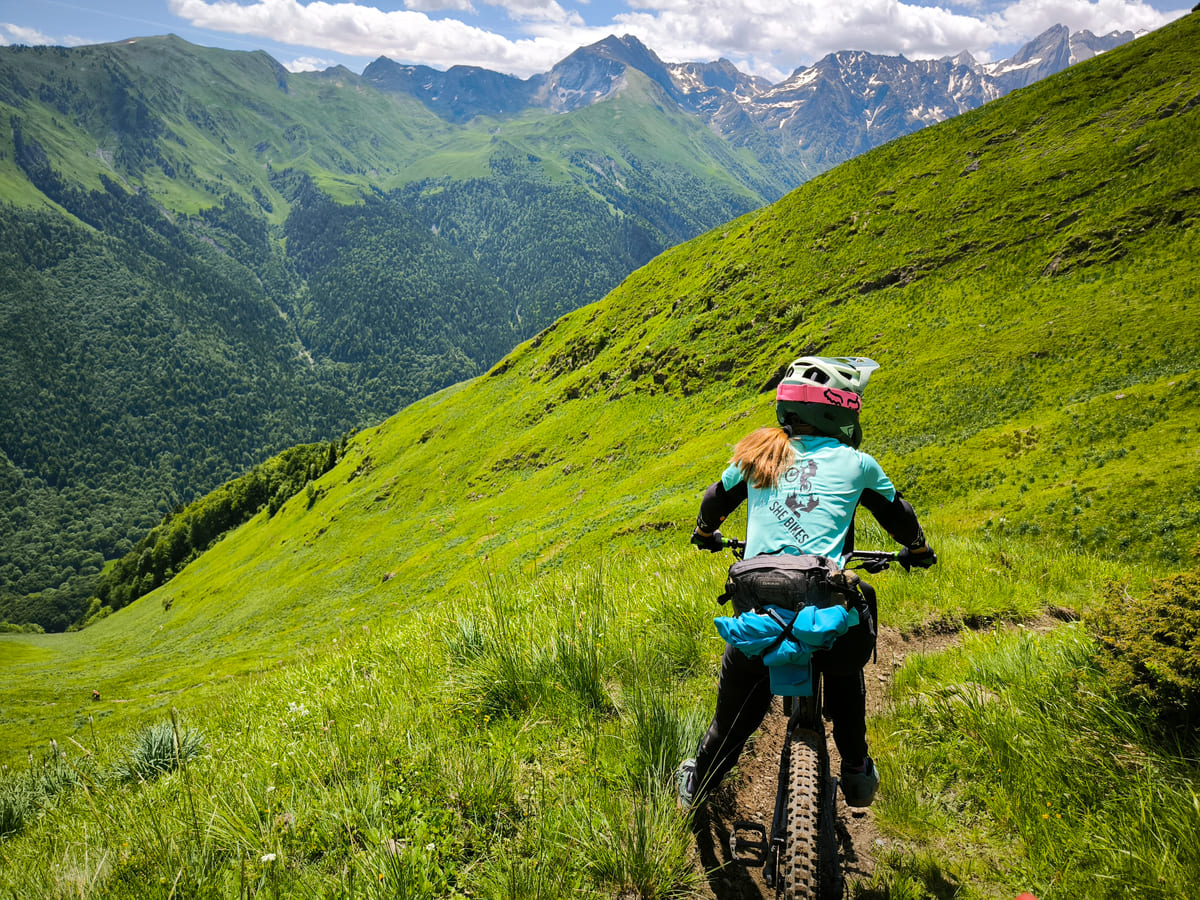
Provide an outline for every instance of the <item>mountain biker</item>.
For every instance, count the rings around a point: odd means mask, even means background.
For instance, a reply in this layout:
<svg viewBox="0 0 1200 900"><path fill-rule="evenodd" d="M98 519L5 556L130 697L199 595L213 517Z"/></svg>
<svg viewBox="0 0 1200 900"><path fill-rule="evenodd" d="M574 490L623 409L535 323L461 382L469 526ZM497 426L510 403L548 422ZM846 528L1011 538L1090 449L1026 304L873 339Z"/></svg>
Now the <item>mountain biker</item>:
<svg viewBox="0 0 1200 900"><path fill-rule="evenodd" d="M808 554L828 557L840 566L853 548L854 512L863 505L902 547L898 559L907 571L912 566L927 568L937 562L912 507L903 499L873 457L858 450L862 435L859 419L862 392L877 364L866 358L805 357L793 361L777 388L776 414L779 426L756 429L736 444L728 469L704 493L691 542L699 548L715 552L724 548L718 526L744 501L748 501L746 558L769 554ZM737 761L746 742L764 719L772 698L766 664L727 644L721 664L715 713L693 759L685 760L677 774L681 807L690 808L700 794L716 787ZM826 705L833 721L834 741L842 760L841 781L847 805L864 808L872 802L880 780L866 743L864 667L875 649L875 625L869 612L859 610L864 619L812 658L823 674ZM861 582L869 609L874 610L874 590Z"/></svg>

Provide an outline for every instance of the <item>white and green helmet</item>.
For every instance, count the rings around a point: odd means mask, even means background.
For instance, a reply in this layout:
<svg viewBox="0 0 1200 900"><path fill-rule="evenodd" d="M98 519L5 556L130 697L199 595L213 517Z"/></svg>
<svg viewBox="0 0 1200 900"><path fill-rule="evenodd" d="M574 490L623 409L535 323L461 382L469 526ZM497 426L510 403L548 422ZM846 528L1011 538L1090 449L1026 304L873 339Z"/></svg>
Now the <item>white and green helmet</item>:
<svg viewBox="0 0 1200 900"><path fill-rule="evenodd" d="M879 365L864 357L807 357L796 359L788 368L778 386L776 412L780 425L787 425L790 416L811 426L821 433L831 436L855 448L861 443L862 434L859 419L862 394L871 374Z"/></svg>

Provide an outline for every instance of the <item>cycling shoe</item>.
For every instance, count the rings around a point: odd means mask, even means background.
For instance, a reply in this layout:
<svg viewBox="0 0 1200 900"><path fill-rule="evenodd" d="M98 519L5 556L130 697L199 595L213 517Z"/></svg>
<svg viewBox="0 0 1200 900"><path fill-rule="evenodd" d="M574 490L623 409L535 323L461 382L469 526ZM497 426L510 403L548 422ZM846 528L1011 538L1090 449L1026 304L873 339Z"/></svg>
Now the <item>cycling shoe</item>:
<svg viewBox="0 0 1200 900"><path fill-rule="evenodd" d="M842 790L845 801L848 806L856 808L864 808L870 806L876 793L880 780L878 773L871 758L867 757L863 771L857 772L843 768L840 775Z"/></svg>
<svg viewBox="0 0 1200 900"><path fill-rule="evenodd" d="M690 810L695 800L695 776L696 762L694 758L690 758L683 761L679 766L676 772L676 779L678 791L678 804L680 809L686 812Z"/></svg>

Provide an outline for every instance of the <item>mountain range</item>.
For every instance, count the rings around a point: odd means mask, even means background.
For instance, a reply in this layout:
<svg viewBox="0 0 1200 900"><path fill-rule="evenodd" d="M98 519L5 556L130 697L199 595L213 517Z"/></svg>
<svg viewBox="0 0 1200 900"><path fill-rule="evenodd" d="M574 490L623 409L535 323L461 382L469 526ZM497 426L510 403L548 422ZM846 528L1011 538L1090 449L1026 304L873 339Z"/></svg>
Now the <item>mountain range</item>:
<svg viewBox="0 0 1200 900"><path fill-rule="evenodd" d="M610 37L574 52L547 72L524 80L477 67L455 66L443 72L424 66L403 65L382 57L366 67L362 77L380 90L407 93L449 121L464 122L475 116L509 116L533 107L564 113L600 102L623 89L630 70L644 74L681 108L700 116L714 130L736 146L771 148L811 173L913 130L954 116L1134 39L1133 31L1114 32L1098 37L1089 31L1073 32L1057 24L1021 48L1011 59L981 65L967 51L949 58L916 60L857 51L834 52L777 84L741 72L727 58L711 62L665 63L634 36Z"/></svg>
<svg viewBox="0 0 1200 900"><path fill-rule="evenodd" d="M0 47L0 279L0 545L0 620L62 629L78 622L105 566L124 555L171 511L295 444L333 439L444 387L487 371L510 348L578 307L594 302L662 251L770 202L837 161L970 106L1128 35L1072 36L1059 27L1003 65L980 66L963 57L933 62L837 53L773 86L726 63L665 64L633 38L610 38L572 53L548 74L524 81L468 67L437 73L376 60L361 76L344 69L295 74L265 54L203 49L171 36L76 48Z"/></svg>

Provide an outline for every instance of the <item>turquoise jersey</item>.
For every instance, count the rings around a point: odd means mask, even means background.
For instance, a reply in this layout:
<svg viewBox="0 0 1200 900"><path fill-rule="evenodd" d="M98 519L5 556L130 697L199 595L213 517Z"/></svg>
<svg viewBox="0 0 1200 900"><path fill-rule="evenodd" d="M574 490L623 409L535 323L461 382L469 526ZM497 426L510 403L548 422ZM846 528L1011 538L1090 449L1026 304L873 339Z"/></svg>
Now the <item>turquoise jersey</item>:
<svg viewBox="0 0 1200 900"><path fill-rule="evenodd" d="M748 483L747 542L746 557L777 553L822 555L844 564L843 549L862 492L870 488L890 502L895 499L895 488L875 459L832 438L821 436L798 436L789 441L796 457L773 489L759 489ZM731 464L722 475L721 482L727 491L745 480L738 466Z"/></svg>

